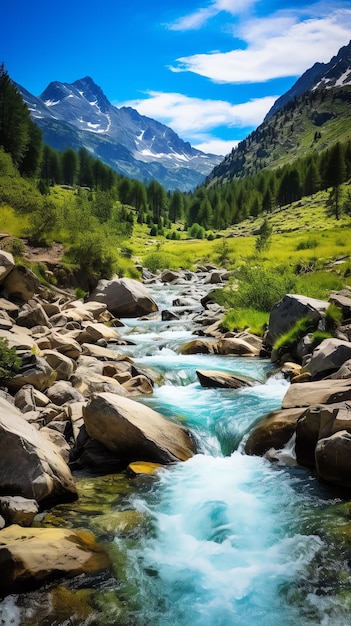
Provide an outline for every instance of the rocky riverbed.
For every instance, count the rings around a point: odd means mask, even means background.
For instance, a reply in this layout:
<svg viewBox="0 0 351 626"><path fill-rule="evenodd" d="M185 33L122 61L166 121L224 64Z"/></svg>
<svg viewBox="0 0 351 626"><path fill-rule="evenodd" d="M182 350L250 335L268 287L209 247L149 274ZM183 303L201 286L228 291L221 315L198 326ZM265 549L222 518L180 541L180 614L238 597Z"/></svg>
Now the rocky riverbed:
<svg viewBox="0 0 351 626"><path fill-rule="evenodd" d="M125 352L129 337L123 333L123 318L149 318L155 315L170 321L186 317L196 335L182 349L183 354L207 354L253 358L270 355L277 368L292 382L279 410L263 417L247 436L245 451L247 455L266 455L274 461L288 442L292 440L298 464L314 470L319 478L329 484L348 489L351 485L350 451L351 447L350 409L351 391L351 293L331 294L331 299L342 311L343 320L331 339L326 339L314 350L307 334L293 353L275 354L272 349L275 339L302 317L309 316L322 329L329 303L289 294L271 312L269 328L263 341L248 332L224 334L221 329L222 309L211 300L211 290L226 283L227 273L208 265L195 271L164 272L154 276L142 269L143 283L127 279L102 280L86 302L42 286L29 269L15 265L10 254L2 252L0 262L0 335L17 351L22 363L19 372L4 383L0 398L0 525L0 563L4 574L0 588L2 595L37 587L56 577L86 575L112 568L110 559L91 534L75 530L45 533L46 529L34 528L33 523L42 510L59 503L74 501L78 495L73 473L82 469L102 473L129 471L133 476L152 472L161 465L183 462L198 453L198 442L191 431L141 403L139 398L152 395L155 383L152 371L139 369ZM236 388L251 385L253 381L248 377L199 368L198 377L203 387ZM147 289L152 284L182 286L182 295L174 301L172 307L160 310Z"/></svg>

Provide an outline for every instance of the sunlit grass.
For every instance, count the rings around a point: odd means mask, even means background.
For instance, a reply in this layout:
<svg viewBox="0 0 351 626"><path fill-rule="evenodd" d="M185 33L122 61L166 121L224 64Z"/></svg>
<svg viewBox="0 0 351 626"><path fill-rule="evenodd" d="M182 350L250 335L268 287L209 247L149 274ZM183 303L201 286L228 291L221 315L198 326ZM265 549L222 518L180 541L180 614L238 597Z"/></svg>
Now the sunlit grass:
<svg viewBox="0 0 351 626"><path fill-rule="evenodd" d="M268 324L269 314L265 312L258 311L252 308L241 308L237 309L232 309L227 313L222 321L222 324L224 328L230 331L241 331L246 330L256 335L263 336Z"/></svg>
<svg viewBox="0 0 351 626"><path fill-rule="evenodd" d="M28 215L21 215L15 212L13 208L6 205L2 205L4 206L0 206L0 228L1 232L10 234L15 237L24 237L28 228L29 224Z"/></svg>

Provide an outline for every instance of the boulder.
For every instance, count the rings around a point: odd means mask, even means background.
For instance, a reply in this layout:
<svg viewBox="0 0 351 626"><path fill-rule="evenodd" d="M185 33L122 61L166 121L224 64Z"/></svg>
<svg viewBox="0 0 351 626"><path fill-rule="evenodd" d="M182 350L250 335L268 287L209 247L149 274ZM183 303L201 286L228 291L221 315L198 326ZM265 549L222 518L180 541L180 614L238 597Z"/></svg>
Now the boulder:
<svg viewBox="0 0 351 626"><path fill-rule="evenodd" d="M31 526L35 516L38 512L39 508L36 500L25 498L21 496L0 496L0 514L6 520L6 525L17 524L21 526Z"/></svg>
<svg viewBox="0 0 351 626"><path fill-rule="evenodd" d="M32 306L27 308L22 309L17 317L16 324L27 328L32 328L38 326L51 327L52 325L48 317L43 308L39 303L36 303Z"/></svg>
<svg viewBox="0 0 351 626"><path fill-rule="evenodd" d="M55 374L53 370L44 358L37 356L30 352L21 353L22 363L18 373L6 382L10 390L17 391L25 385L33 385L37 390L42 391L46 390L53 382L55 378Z"/></svg>
<svg viewBox="0 0 351 626"><path fill-rule="evenodd" d="M104 445L109 450L125 460L126 465L136 460L142 460L160 463L169 463L177 461L183 461L191 457L196 451L194 443L188 431L184 428L172 422L150 408L132 400L108 393L95 394L83 409L84 418L86 429L89 435Z"/></svg>
<svg viewBox="0 0 351 626"><path fill-rule="evenodd" d="M34 350L38 351L38 346L36 342L25 331L26 330L21 328L14 325L11 331L5 330L0 329L0 337L6 339L10 348L14 347L18 350Z"/></svg>
<svg viewBox="0 0 351 626"><path fill-rule="evenodd" d="M245 338L237 336L238 337L229 337L218 340L217 345L217 353L221 355L229 355L252 356L258 356L260 353L260 348L254 345Z"/></svg>
<svg viewBox="0 0 351 626"><path fill-rule="evenodd" d="M48 335L46 339L50 343L49 348L54 349L72 359L75 360L78 358L82 351L82 349L78 342L72 338L66 335L61 335L57 332L53 332Z"/></svg>
<svg viewBox="0 0 351 626"><path fill-rule="evenodd" d="M316 404L329 404L346 401L351 399L351 381L347 379L343 380L336 380L326 379L320 381L300 383L293 383L288 389L282 401L282 408L305 407Z"/></svg>
<svg viewBox="0 0 351 626"><path fill-rule="evenodd" d="M158 311L158 306L149 293L145 286L135 280L127 278L121 278L108 281L104 280L99 282L89 299L106 304L108 310L117 317L137 317Z"/></svg>
<svg viewBox="0 0 351 626"><path fill-rule="evenodd" d="M328 338L323 340L313 352L310 360L301 372L307 371L314 377L320 374L336 371L347 361L351 358L351 343L347 341L343 341L335 338Z"/></svg>
<svg viewBox="0 0 351 626"><path fill-rule="evenodd" d="M351 433L351 413L347 402L325 405L316 405L308 407L301 415L297 423L296 430L296 438L295 449L297 462L301 465L312 468L315 468L315 450L319 439L323 439L332 435L342 430L346 430Z"/></svg>
<svg viewBox="0 0 351 626"><path fill-rule="evenodd" d="M329 306L329 302L295 294L287 294L274 306L271 312L267 331L265 337L265 342L270 349L279 337L290 329L302 317L308 316L316 322L316 327L321 319L323 314Z"/></svg>
<svg viewBox="0 0 351 626"><path fill-rule="evenodd" d="M12 301L22 303L28 302L40 288L40 284L39 280L31 270L25 266L17 265L12 270L6 277L2 284L8 298Z"/></svg>
<svg viewBox="0 0 351 626"><path fill-rule="evenodd" d="M123 396L127 396L127 391L123 387L116 379L103 375L95 371L92 367L79 366L71 378L71 381L74 387L85 397L89 397L92 393L99 392L110 392L111 394L115 394Z"/></svg>
<svg viewBox="0 0 351 626"><path fill-rule="evenodd" d="M73 360L69 357L54 350L43 350L42 355L43 357L54 371L56 374L56 380L69 380L73 373L75 368L75 364Z"/></svg>
<svg viewBox="0 0 351 626"><path fill-rule="evenodd" d="M73 402L80 402L84 401L84 396L75 389L71 383L67 381L62 380L55 383L47 390L46 394L50 401L59 406Z"/></svg>
<svg viewBox="0 0 351 626"><path fill-rule="evenodd" d="M12 270L15 266L15 264L14 259L12 254L3 250L0 250L0 284Z"/></svg>
<svg viewBox="0 0 351 626"><path fill-rule="evenodd" d="M285 446L295 431L297 422L303 410L294 408L290 409L273 411L263 418L253 427L245 444L245 454L261 456L272 448L279 450Z"/></svg>
<svg viewBox="0 0 351 626"><path fill-rule="evenodd" d="M161 274L160 278L163 283L171 283L178 280L180 276L179 272L173 271L168 269L164 269Z"/></svg>
<svg viewBox="0 0 351 626"><path fill-rule="evenodd" d="M216 346L216 342L210 339L196 339L191 341L186 344L180 349L180 353L184 355L199 354L214 354L216 350L215 351Z"/></svg>
<svg viewBox="0 0 351 626"><path fill-rule="evenodd" d="M0 532L0 567L2 574L0 581L0 591L1 595L24 592L40 586L49 581L62 577L72 577L83 574L92 574L111 568L110 559L102 547L97 544L94 536L87 531L58 528L35 528L25 529L17 525L13 525Z"/></svg>
<svg viewBox="0 0 351 626"><path fill-rule="evenodd" d="M331 379L344 379L351 378L351 358L343 363L339 370L333 374L329 375Z"/></svg>
<svg viewBox="0 0 351 626"><path fill-rule="evenodd" d="M115 328L106 326L105 324L96 322L83 322L82 329L76 338L79 344L88 343L95 343L100 340L103 339L107 341L115 341L121 336Z"/></svg>
<svg viewBox="0 0 351 626"><path fill-rule="evenodd" d="M197 370L196 372L201 386L213 388L231 388L236 389L244 387L253 386L257 384L257 381L248 377L217 370Z"/></svg>
<svg viewBox="0 0 351 626"><path fill-rule="evenodd" d="M346 293L334 293L330 295L329 300L341 309L343 314L344 319L350 317L351 309L351 292L347 291Z"/></svg>
<svg viewBox="0 0 351 626"><path fill-rule="evenodd" d="M319 477L327 483L351 489L351 433L345 431L339 431L329 437L319 440L317 444L315 452L316 468Z"/></svg>
<svg viewBox="0 0 351 626"><path fill-rule="evenodd" d="M67 501L77 498L76 487L69 469L62 459L56 447L45 439L38 430L24 419L18 409L0 397L0 493L18 495L41 502L47 500Z"/></svg>

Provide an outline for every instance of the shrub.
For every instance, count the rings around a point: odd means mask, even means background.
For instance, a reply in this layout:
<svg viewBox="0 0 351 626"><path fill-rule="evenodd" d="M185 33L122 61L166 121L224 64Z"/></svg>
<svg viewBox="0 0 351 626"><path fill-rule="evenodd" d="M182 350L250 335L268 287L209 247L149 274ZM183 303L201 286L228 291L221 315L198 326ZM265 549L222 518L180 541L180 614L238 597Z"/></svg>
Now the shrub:
<svg viewBox="0 0 351 626"><path fill-rule="evenodd" d="M273 306L287 293L295 291L296 283L296 278L289 268L284 267L280 268L266 269L262 267L255 267L243 266L239 271L237 275L238 281L238 286L237 290L229 289L223 289L219 297L223 305L235 308L253 308L259 311L266 312L270 312Z"/></svg>
<svg viewBox="0 0 351 626"><path fill-rule="evenodd" d="M116 254L113 248L109 246L103 234L97 231L89 233L85 232L79 236L76 242L72 245L67 254L67 257L79 266L83 270L97 274L99 277L108 278L114 273L117 259Z"/></svg>
<svg viewBox="0 0 351 626"><path fill-rule="evenodd" d="M318 243L317 239L313 237L308 237L310 238L298 242L295 249L298 251L300 250L313 249L317 247Z"/></svg>
<svg viewBox="0 0 351 626"><path fill-rule="evenodd" d="M11 378L19 371L21 364L21 359L17 354L15 348L9 348L8 341L4 338L0 338L0 383L4 383L7 380Z"/></svg>
<svg viewBox="0 0 351 626"><path fill-rule="evenodd" d="M189 237L197 239L203 239L205 238L205 234L206 232L203 226L199 225L198 223L194 223L189 229L188 231Z"/></svg>

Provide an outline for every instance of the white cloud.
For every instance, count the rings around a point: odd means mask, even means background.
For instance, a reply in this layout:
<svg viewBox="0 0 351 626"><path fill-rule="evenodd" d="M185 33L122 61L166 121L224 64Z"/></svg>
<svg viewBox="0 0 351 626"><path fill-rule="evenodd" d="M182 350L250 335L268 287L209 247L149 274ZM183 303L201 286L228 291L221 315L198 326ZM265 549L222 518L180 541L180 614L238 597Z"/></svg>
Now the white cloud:
<svg viewBox="0 0 351 626"><path fill-rule="evenodd" d="M237 146L239 142L238 140L223 140L215 138L216 137L204 139L199 143L194 142L193 147L201 151L206 153L219 155L224 156L230 153L233 147Z"/></svg>
<svg viewBox="0 0 351 626"><path fill-rule="evenodd" d="M327 62L339 49L349 41L351 28L351 10L339 9L322 18L307 19L299 22L290 15L277 14L268 18L251 20L236 28L235 36L242 38L247 44L247 49L238 49L223 53L218 52L194 55L177 59L177 66L169 68L175 72L190 71L220 83L238 83L261 82L280 77L295 76L301 74L316 61Z"/></svg>
<svg viewBox="0 0 351 626"><path fill-rule="evenodd" d="M221 126L230 127L246 127L259 125L268 111L279 96L270 96L254 99L244 103L236 104L221 100L203 100L199 98L193 98L177 93L149 92L147 98L125 102L123 106L129 106L137 109L139 113L165 123L178 133L181 137L193 142L193 137L198 137L198 133L202 133ZM117 106L122 106L120 102Z"/></svg>
<svg viewBox="0 0 351 626"><path fill-rule="evenodd" d="M237 15L245 11L258 1L256 0L216 0L205 8L201 8L196 11L177 20L167 26L171 30L182 31L199 29L211 18L215 16L222 11L227 12L233 15Z"/></svg>

